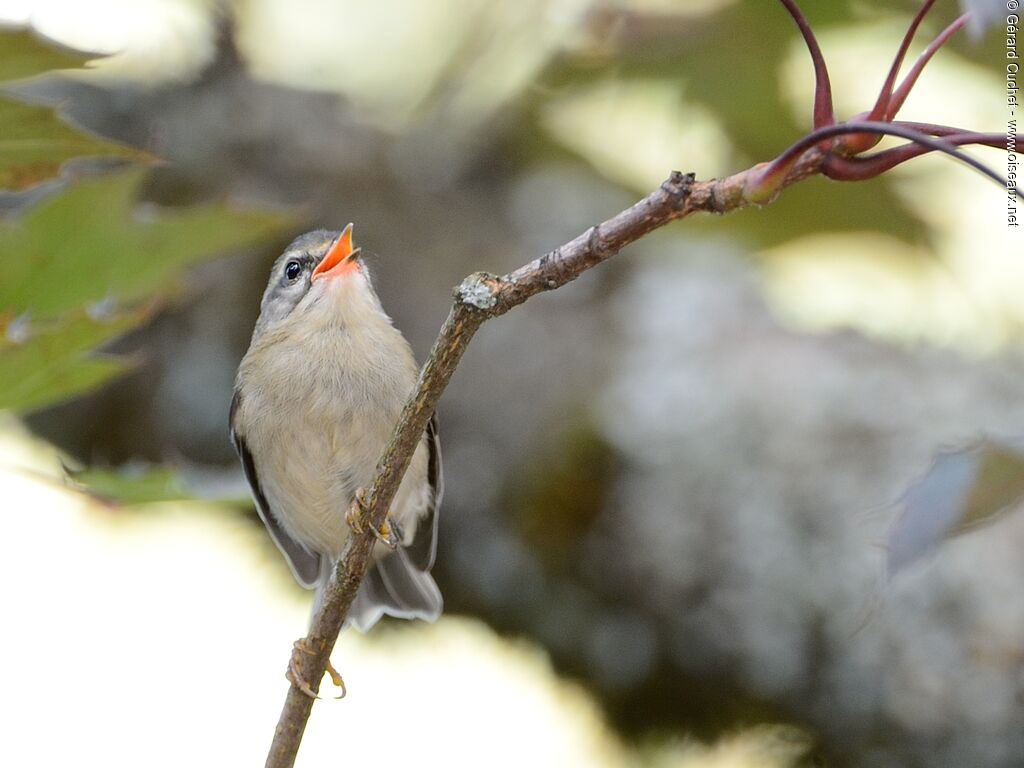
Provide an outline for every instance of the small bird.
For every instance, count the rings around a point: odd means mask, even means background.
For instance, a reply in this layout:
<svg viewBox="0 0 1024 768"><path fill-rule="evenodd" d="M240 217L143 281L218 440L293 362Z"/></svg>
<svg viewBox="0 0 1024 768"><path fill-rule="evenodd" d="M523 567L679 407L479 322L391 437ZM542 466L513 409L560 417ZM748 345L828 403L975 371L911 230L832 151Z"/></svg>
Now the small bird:
<svg viewBox="0 0 1024 768"><path fill-rule="evenodd" d="M231 435L259 513L300 585L317 589L314 610L352 528L360 532L363 521L347 516L353 501L374 479L377 461L416 382L418 370L411 349L383 309L352 238L351 223L340 233L318 230L298 237L274 263L250 345L238 369L230 415ZM400 486L372 554L372 561L347 618L364 633L384 615L434 621L442 611L442 597L430 573L435 556L439 505L443 484L436 419L432 419ZM294 655L288 679L312 696L307 683L295 677Z"/></svg>

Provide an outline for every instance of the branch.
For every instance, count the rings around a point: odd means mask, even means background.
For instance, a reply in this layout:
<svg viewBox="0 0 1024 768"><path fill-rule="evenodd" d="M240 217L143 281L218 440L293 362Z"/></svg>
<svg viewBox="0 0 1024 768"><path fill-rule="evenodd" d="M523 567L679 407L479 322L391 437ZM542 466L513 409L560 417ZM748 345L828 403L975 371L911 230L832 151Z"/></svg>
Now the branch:
<svg viewBox="0 0 1024 768"><path fill-rule="evenodd" d="M543 256L502 277L480 272L469 276L455 289L453 306L420 373L419 381L379 462L373 484L364 496L362 514L369 516L368 528L380 529L413 454L440 399L473 336L485 321L498 317L538 293L559 288L657 228L699 212L724 213L773 201L782 189L811 176L823 174L842 180L858 180L877 175L891 166L927 151L944 151L1002 183L1000 177L954 147L964 143L991 143L996 138L940 126L857 121L817 128L770 163L763 163L723 179L696 182L693 175L674 171L662 185L634 205ZM306 653L298 654L299 675L317 692L333 648L369 564L375 538L370 530L350 534L336 568L329 581L305 643ZM314 700L293 685L288 692L266 763L267 768L292 768ZM838 156L821 140L856 133L902 136L915 144L863 158Z"/></svg>
<svg viewBox="0 0 1024 768"><path fill-rule="evenodd" d="M502 277L478 272L466 278L455 290L453 305L428 357L412 395L379 462L374 482L363 498L362 514L369 517L369 529L380 529L418 443L468 344L483 322L502 315L538 293L559 288L657 228L699 212L722 213L771 202L783 188L819 173L835 179L854 181L877 176L892 167L925 152L940 151L968 164L1004 186L1005 180L957 148L961 144L999 145L1000 137L923 123L895 123L890 121L928 59L962 23L959 19L939 36L920 59L902 86L893 95L892 85L915 28L934 0L927 0L909 30L874 110L888 118L884 121L856 120L836 125L832 114L831 91L822 54L794 0L781 0L800 28L814 61L817 80L813 130L774 160L722 179L696 182L693 175L674 171L662 185L637 203L551 252ZM370 530L360 534L351 533L313 621L302 654L297 654L298 674L317 691L339 633L367 569L375 539ZM314 700L293 685L288 692L266 763L267 768L292 768ZM885 135L904 137L913 144L865 157L856 156ZM853 136L846 147L836 147L833 138Z"/></svg>
<svg viewBox="0 0 1024 768"><path fill-rule="evenodd" d="M749 170L718 180L695 182L693 174L674 173L656 190L627 209L549 253L502 277L479 272L469 276L455 290L452 308L421 371L417 387L407 404L379 463L376 478L363 499L370 526L380 528L424 430L474 334L486 320L500 316L539 293L556 289L618 253L621 249L667 223L700 212L724 213L751 205L742 194ZM315 615L305 644L309 653L300 654L299 673L317 691L327 662L368 565L375 538L368 530L360 535L351 534L333 575L326 586L320 610ZM314 700L293 686L289 689L266 763L267 768L290 768L293 764ZM823 155L811 149L806 162L796 164L787 184L820 172Z"/></svg>

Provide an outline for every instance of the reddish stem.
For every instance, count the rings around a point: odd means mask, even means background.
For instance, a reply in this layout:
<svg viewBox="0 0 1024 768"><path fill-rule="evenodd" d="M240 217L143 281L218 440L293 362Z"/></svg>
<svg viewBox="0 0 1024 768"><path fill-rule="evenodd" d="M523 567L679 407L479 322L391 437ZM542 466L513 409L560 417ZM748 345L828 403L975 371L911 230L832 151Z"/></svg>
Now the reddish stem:
<svg viewBox="0 0 1024 768"><path fill-rule="evenodd" d="M926 0L912 20L905 34L875 103L870 112L856 116L855 120L882 121L886 118L898 74L910 45L920 24L934 3L934 0ZM856 155L877 145L882 137L877 135L860 134L848 136L838 143L841 154L848 156Z"/></svg>
<svg viewBox="0 0 1024 768"><path fill-rule="evenodd" d="M875 104L873 108L867 117L869 121L883 120L891 116L889 112L889 106L896 80L906 54L920 24L934 3L934 0L926 0L916 14L903 38Z"/></svg>
<svg viewBox="0 0 1024 768"><path fill-rule="evenodd" d="M925 123L914 121L898 121L891 121L891 125L903 126L919 132L934 136L945 137L961 134L973 133L966 129L936 124Z"/></svg>
<svg viewBox="0 0 1024 768"><path fill-rule="evenodd" d="M813 111L813 127L817 129L835 124L830 81L826 63L819 45L805 17L796 4L794 0L780 0L799 28L813 62L816 84Z"/></svg>
<svg viewBox="0 0 1024 768"><path fill-rule="evenodd" d="M1002 187L1006 187L1006 180L980 162L957 149L954 143L911 128L905 125L871 121L852 121L847 123L823 127L808 134L787 149L761 172L752 174L744 190L744 196L752 202L760 203L769 201L782 186L791 169L805 152L826 139L853 134L864 133L880 136L895 136L903 138L934 151L940 151L957 159L992 179ZM985 137L984 144L988 145L993 135L978 134ZM1024 199L1024 193L1016 192Z"/></svg>
<svg viewBox="0 0 1024 768"><path fill-rule="evenodd" d="M874 178L904 162L938 149L915 143L911 143L875 154L868 157L845 157L833 154L826 157L822 164L822 173L828 177L840 181L860 181ZM972 144L999 147L1004 143L1004 137L996 134L972 133L965 133L946 135L945 140L952 145ZM980 166L970 163L974 168Z"/></svg>
<svg viewBox="0 0 1024 768"><path fill-rule="evenodd" d="M914 86L926 64L950 37L966 24L970 14L964 14L949 25L939 34L919 57L891 99L884 118L892 120L903 105L910 92Z"/></svg>

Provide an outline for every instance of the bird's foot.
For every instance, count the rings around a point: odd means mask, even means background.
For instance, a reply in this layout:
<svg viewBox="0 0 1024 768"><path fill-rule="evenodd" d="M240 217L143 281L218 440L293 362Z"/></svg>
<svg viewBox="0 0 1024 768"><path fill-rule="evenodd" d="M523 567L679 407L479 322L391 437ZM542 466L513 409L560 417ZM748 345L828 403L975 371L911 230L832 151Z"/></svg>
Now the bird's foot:
<svg viewBox="0 0 1024 768"><path fill-rule="evenodd" d="M368 513L365 489L359 488L355 495L355 503L346 510L345 519L350 528L357 534L362 534L366 529L364 521ZM379 530L371 526L370 530L376 538L391 550L396 550L402 539L402 530L389 514Z"/></svg>
<svg viewBox="0 0 1024 768"><path fill-rule="evenodd" d="M323 699L311 687L300 671L299 653L313 655L313 651L308 648L306 638L300 638L294 642L293 649L286 673L286 679L295 687L303 693L313 699ZM342 699L347 695L347 690L343 679L328 659L326 663L326 671L335 686L340 689L340 695L333 698Z"/></svg>
<svg viewBox="0 0 1024 768"><path fill-rule="evenodd" d="M368 512L366 498L366 491L362 488L358 488L355 494L354 504L347 508L345 514L345 521L355 534L362 534L365 530L363 521Z"/></svg>

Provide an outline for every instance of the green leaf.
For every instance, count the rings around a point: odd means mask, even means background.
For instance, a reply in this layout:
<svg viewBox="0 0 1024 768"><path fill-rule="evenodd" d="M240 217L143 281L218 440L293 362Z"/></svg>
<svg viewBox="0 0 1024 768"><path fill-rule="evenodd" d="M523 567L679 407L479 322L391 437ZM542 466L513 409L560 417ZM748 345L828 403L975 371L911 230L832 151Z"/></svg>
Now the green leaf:
<svg viewBox="0 0 1024 768"><path fill-rule="evenodd" d="M65 467L70 479L85 492L110 504L133 505L183 500L198 500L221 504L236 505L249 508L251 503L248 487L240 474L207 467L183 466L167 466L134 461L115 468L93 468L73 469Z"/></svg>
<svg viewBox="0 0 1024 768"><path fill-rule="evenodd" d="M109 502L128 505L183 500L193 498L178 472L170 468L146 465L129 465L119 469L95 469L69 470L70 477L87 493Z"/></svg>
<svg viewBox="0 0 1024 768"><path fill-rule="evenodd" d="M4 81L24 78L59 69L79 68L91 59L97 58L96 54L74 51L51 41L43 39L36 33L28 29L0 29L0 81Z"/></svg>
<svg viewBox="0 0 1024 768"><path fill-rule="evenodd" d="M117 304L133 302L169 288L173 277L182 269L230 249L249 246L293 227L294 220L283 215L238 210L223 204L186 209L159 209L152 207L140 210L135 201L144 172L134 171L80 183L29 211L19 224L0 228L0 260L4 264L5 278L0 288L0 306L16 316L29 311L35 320L51 318L93 302L109 300Z"/></svg>
<svg viewBox="0 0 1024 768"><path fill-rule="evenodd" d="M148 315L140 312L126 313L106 321L94 319L85 314L69 320L50 324L36 330L28 329L28 339L19 342L11 341L9 332L0 341L0 409L26 411L91 390L124 371L129 363L109 356L88 356L90 350L139 324Z"/></svg>
<svg viewBox="0 0 1024 768"><path fill-rule="evenodd" d="M176 290L178 277L185 268L230 249L250 245L294 227L294 221L284 215L241 211L222 204L186 209L162 209L138 206L135 199L144 174L137 170L74 184L27 212L21 219L0 224L0 261L4 266L4 279L0 283L0 408L26 412L89 391L124 371L131 363L109 356L92 355L89 351L148 320L150 308L125 312L116 308L146 303L151 308ZM110 319L99 319L87 310L97 306L109 307Z"/></svg>
<svg viewBox="0 0 1024 768"><path fill-rule="evenodd" d="M57 176L62 163L78 156L147 157L144 152L98 138L62 122L52 108L2 100L0 104L0 188L20 190ZM43 41L30 30L0 30L0 81L28 77L60 69L79 67L94 55L71 51Z"/></svg>
<svg viewBox="0 0 1024 768"><path fill-rule="evenodd" d="M89 135L60 121L51 108L0 100L0 188L20 190L57 176L62 164L71 158L83 156L133 157L146 157L146 153Z"/></svg>

